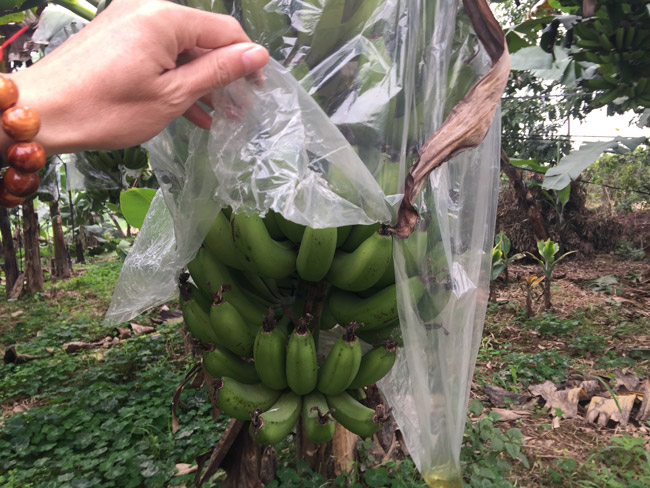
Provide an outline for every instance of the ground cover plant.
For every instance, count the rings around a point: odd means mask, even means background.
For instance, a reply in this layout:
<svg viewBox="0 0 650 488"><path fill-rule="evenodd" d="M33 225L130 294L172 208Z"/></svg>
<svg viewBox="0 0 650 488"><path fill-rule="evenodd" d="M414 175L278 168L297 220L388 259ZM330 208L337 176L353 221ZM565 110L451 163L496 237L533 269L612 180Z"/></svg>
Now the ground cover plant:
<svg viewBox="0 0 650 488"><path fill-rule="evenodd" d="M170 401L193 361L186 354L179 322L158 322L157 310L136 319L141 324L155 324L156 331L104 349L69 354L62 351L61 344L76 340L92 340L107 332L100 323L122 262L111 253L95 258L72 279L48 284L45 293L2 303L0 341L3 350L14 344L19 352L43 358L20 364L1 365L0 392L3 419L0 423L1 486L40 487L79 486L191 486L194 474L176 475L219 439L226 419L212 420L212 410L206 389L186 389L179 409L180 431L172 435ZM555 311L543 312L526 318L523 291L517 283L535 264L517 263L512 270L512 283L498 286L498 302L490 304L482 348L480 352L461 457L465 485L473 487L548 486L647 486L650 474L647 440L648 424L630 422L624 429L613 423L599 428L581 418L563 419L555 427L553 413L539 405L494 407L484 393L486 385L496 385L514 393L525 393L530 385L548 380L559 384L577 372L611 378L617 368L647 378L650 368L643 349L648 345L648 318L633 297L644 288L643 264L614 254L597 258L592 267L569 260L559 266L559 274L571 279L554 279ZM372 438L357 445L356 461L337 477L329 480L296 461L292 438L278 447L278 471L270 487L426 487L404 448L398 446L390 460L377 457ZM597 273L607 274L607 265L618 279L619 290L590 286ZM219 486L223 476L217 475L210 486Z"/></svg>

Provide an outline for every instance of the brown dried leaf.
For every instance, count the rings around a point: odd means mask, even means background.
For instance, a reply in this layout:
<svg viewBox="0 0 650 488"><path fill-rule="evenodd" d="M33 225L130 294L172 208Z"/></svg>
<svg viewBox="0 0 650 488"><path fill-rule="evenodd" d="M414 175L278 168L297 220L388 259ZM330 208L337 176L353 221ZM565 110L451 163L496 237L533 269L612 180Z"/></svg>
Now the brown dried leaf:
<svg viewBox="0 0 650 488"><path fill-rule="evenodd" d="M586 420L591 423L596 423L602 427L606 426L608 421L618 422L622 426L626 426L635 400L635 395L617 396L618 403L612 398L605 398L596 396L591 399L586 415Z"/></svg>
<svg viewBox="0 0 650 488"><path fill-rule="evenodd" d="M643 394L643 398L641 406L637 414L636 419L641 422L645 421L650 420L650 385L646 387L646 388Z"/></svg>
<svg viewBox="0 0 650 488"><path fill-rule="evenodd" d="M541 396L547 403L551 396L558 390L555 384L549 380L547 380L540 384L535 385L531 385L528 389L533 396Z"/></svg>
<svg viewBox="0 0 650 488"><path fill-rule="evenodd" d="M490 402L497 407L507 406L509 404L521 404L525 403L530 399L530 395L517 394L496 386L489 385L485 385L484 390Z"/></svg>
<svg viewBox="0 0 650 488"><path fill-rule="evenodd" d="M595 395L601 392L603 388L601 383L597 380L586 380L581 382L579 386L585 393L586 397L581 399L591 399Z"/></svg>
<svg viewBox="0 0 650 488"><path fill-rule="evenodd" d="M620 370L614 370L615 381L615 385L614 389L618 390L622 387L629 391L635 391L639 389L640 380L635 374L631 373L626 373Z"/></svg>
<svg viewBox="0 0 650 488"><path fill-rule="evenodd" d="M135 335L139 335L154 332L156 328L149 326L143 326L136 323L130 323L129 325L131 329Z"/></svg>
<svg viewBox="0 0 650 488"><path fill-rule="evenodd" d="M578 404L580 400L581 394L585 394L581 388L573 388L566 390L556 391L551 394L546 403L546 407L550 410L553 415L557 417L556 412L559 408L562 411L561 418L567 419L576 417L578 413Z"/></svg>
<svg viewBox="0 0 650 488"><path fill-rule="evenodd" d="M181 476L192 473L197 471L197 467L198 466L189 464L183 463L179 463L175 465L177 471L175 475L176 476Z"/></svg>
<svg viewBox="0 0 650 488"><path fill-rule="evenodd" d="M500 416L500 418L496 420L499 422L504 422L518 420L522 418L531 416L531 412L523 410L511 410L498 408L494 408L490 411L498 413Z"/></svg>
<svg viewBox="0 0 650 488"><path fill-rule="evenodd" d="M116 327L114 330L115 335L121 339L126 339L131 337L131 330L124 328Z"/></svg>
<svg viewBox="0 0 650 488"><path fill-rule="evenodd" d="M471 21L476 33L492 62L492 69L472 87L463 100L454 107L444 122L425 143L422 147L417 160L410 169L405 181L404 196L400 206L396 225L389 230L402 239L407 238L414 230L418 217L418 213L414 206L416 198L432 171L453 157L467 150L477 147L484 139L492 123L494 115L510 73L509 55L503 31L494 17L486 0L463 0L464 9Z"/></svg>

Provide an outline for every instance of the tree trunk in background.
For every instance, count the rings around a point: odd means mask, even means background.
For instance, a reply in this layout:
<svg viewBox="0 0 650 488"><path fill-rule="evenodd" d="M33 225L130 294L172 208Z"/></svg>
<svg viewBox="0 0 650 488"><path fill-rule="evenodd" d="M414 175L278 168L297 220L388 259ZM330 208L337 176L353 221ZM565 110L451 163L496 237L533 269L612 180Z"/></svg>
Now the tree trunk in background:
<svg viewBox="0 0 650 488"><path fill-rule="evenodd" d="M8 294L14 286L19 275L18 263L13 238L10 219L8 210L4 207L0 207L0 233L2 241L2 246L4 261L4 270L6 282L5 292Z"/></svg>
<svg viewBox="0 0 650 488"><path fill-rule="evenodd" d="M528 190L519 170L511 164L509 158L502 149L501 154L501 169L510 180L520 205L530 220L532 225L534 234L537 241L548 239L548 232L539 209L538 209L534 198Z"/></svg>
<svg viewBox="0 0 650 488"><path fill-rule="evenodd" d="M70 258L68 250L65 241L62 220L58 203L56 200L50 203L50 213L53 231L54 245L54 262L52 268L52 278L66 279L71 277L72 273Z"/></svg>
<svg viewBox="0 0 650 488"><path fill-rule="evenodd" d="M25 246L25 272L27 293L33 293L44 291L44 283L39 244L39 232L38 217L34 209L33 199L22 204L23 213L23 230Z"/></svg>

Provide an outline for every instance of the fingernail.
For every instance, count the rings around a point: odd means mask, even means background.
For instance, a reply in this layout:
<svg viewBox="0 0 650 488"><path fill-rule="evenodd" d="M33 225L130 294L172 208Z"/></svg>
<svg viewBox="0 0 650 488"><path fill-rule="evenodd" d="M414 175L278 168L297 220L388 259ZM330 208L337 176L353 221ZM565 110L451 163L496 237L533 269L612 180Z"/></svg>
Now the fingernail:
<svg viewBox="0 0 650 488"><path fill-rule="evenodd" d="M242 53L242 61L247 72L252 72L263 67L266 63L268 59L268 52L264 47L259 45L255 45Z"/></svg>

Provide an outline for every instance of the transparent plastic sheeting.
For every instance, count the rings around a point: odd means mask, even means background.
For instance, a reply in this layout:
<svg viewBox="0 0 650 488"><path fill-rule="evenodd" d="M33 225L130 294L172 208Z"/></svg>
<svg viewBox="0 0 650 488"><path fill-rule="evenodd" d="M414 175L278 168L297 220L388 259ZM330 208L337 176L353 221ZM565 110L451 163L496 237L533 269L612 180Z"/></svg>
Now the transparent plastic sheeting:
<svg viewBox="0 0 650 488"><path fill-rule="evenodd" d="M123 179L123 175L117 167L110 170L105 170L97 167L96 163L90 160L87 153L82 152L80 153L68 154L64 155L67 170L66 179L66 185L68 190L88 191L91 190L119 190L127 187Z"/></svg>
<svg viewBox="0 0 650 488"><path fill-rule="evenodd" d="M121 322L176 295L176 278L196 252L220 208L228 204L237 212L265 214L270 208L299 223L315 227L394 221L401 196L400 185L420 146L443 121L448 112L489 68L489 61L477 41L459 0L304 0L238 1L190 0L182 3L237 16L252 39L267 45L274 60L264 71L266 82L240 81L214 94L215 118L211 131L199 130L180 118L147 145L161 187L122 271L106 321ZM499 129L497 122L480 148L460 155L434 172L415 202L421 217L414 234L404 241L396 240L394 248L400 319L405 346L399 350L397 365L379 385L406 440L408 451L431 486L460 486L459 457L471 381L486 308L498 184ZM404 282L418 276L425 284L425 296L415 301Z"/></svg>

